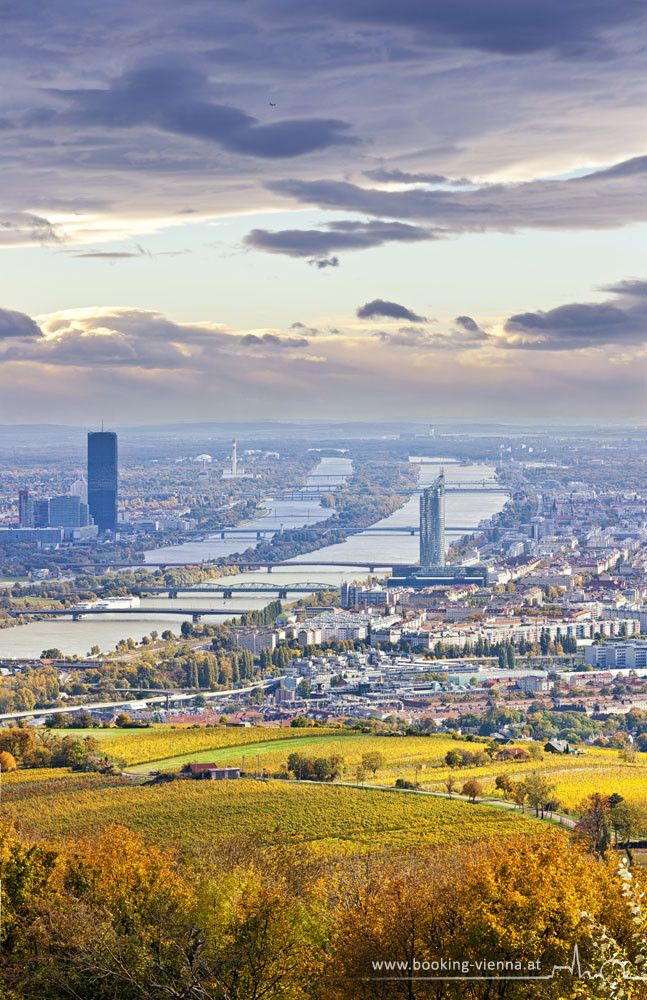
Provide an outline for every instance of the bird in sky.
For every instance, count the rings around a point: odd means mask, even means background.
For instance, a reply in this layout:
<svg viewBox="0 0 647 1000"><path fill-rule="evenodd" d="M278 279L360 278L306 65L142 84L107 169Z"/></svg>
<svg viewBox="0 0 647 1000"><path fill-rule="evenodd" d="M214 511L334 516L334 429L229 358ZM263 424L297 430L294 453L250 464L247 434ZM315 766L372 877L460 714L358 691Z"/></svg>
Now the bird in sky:
<svg viewBox="0 0 647 1000"><path fill-rule="evenodd" d="M272 102L269 102L269 106L274 107L276 106L276 104Z"/></svg>

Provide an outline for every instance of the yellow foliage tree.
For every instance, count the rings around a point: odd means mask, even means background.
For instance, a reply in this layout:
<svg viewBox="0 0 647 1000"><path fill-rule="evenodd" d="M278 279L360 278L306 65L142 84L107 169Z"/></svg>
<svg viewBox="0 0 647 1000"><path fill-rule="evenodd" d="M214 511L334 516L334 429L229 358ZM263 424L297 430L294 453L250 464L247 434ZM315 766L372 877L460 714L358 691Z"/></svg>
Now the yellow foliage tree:
<svg viewBox="0 0 647 1000"><path fill-rule="evenodd" d="M6 751L0 751L0 771L5 772L15 771L16 767L16 761L13 755L10 752Z"/></svg>

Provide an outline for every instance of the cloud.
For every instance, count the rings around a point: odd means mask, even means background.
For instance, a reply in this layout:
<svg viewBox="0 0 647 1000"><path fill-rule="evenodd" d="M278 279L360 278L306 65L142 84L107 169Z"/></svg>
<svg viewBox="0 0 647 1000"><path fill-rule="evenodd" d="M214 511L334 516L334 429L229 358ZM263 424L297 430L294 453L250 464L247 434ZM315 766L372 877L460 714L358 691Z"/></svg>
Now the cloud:
<svg viewBox="0 0 647 1000"><path fill-rule="evenodd" d="M454 322L462 329L471 333L476 333L480 331L480 328L476 322L469 316L457 316Z"/></svg>
<svg viewBox="0 0 647 1000"><path fill-rule="evenodd" d="M358 141L345 133L348 124L338 119L324 118L289 119L265 124L235 107L214 102L211 95L212 89L206 76L197 69L178 65L160 65L145 67L125 73L104 89L50 90L51 94L69 104L72 109L61 119L78 125L108 129L126 129L148 127L217 144L229 151L261 158L294 157L336 145L347 145ZM51 122L55 124L58 116L53 116Z"/></svg>
<svg viewBox="0 0 647 1000"><path fill-rule="evenodd" d="M112 260L121 259L138 258L142 256L142 254L138 252L116 251L106 251L104 252L89 252L73 254L72 256L77 259L105 259Z"/></svg>
<svg viewBox="0 0 647 1000"><path fill-rule="evenodd" d="M539 180L522 183L490 184L471 190L454 191L413 189L406 191L387 191L375 188L365 188L346 181L305 181L293 179L270 182L270 189L303 203L325 209L352 211L366 215L415 221L432 227L428 238L444 235L488 231L511 232L521 228L558 229L589 229L614 227L647 220L647 156L622 162L611 168L564 180ZM425 239L422 229L418 228L418 238Z"/></svg>
<svg viewBox="0 0 647 1000"><path fill-rule="evenodd" d="M321 332L317 327L309 326L299 321L296 321L291 324L289 328L290 331L295 331L301 335L311 337L319 336Z"/></svg>
<svg viewBox="0 0 647 1000"><path fill-rule="evenodd" d="M380 299L376 299L366 303L357 309L356 314L358 317L364 319L378 317L383 317L404 320L414 323L422 323L426 322L426 318L418 315L409 309L397 303Z"/></svg>
<svg viewBox="0 0 647 1000"><path fill-rule="evenodd" d="M451 179L441 174L433 173L412 173L397 169L377 168L363 171L363 175L378 182L389 183L414 184L423 183L428 184L454 186L464 186L473 182L466 178Z"/></svg>
<svg viewBox="0 0 647 1000"><path fill-rule="evenodd" d="M491 0L486 5L480 0L403 0L329 0L325 7L326 17L384 28L402 29L414 35L417 42L436 48L453 46L513 56L520 56L548 50L572 59L581 59L609 50L603 39L618 26L642 23L644 11L641 4L628 0L617 0L612 5L603 0L571 0L567 5L558 0L526 0L522 4L511 0ZM272 4L273 9L293 18L320 13L322 7L313 0L280 0Z"/></svg>
<svg viewBox="0 0 647 1000"><path fill-rule="evenodd" d="M296 337L280 336L275 334L267 333L260 336L252 333L244 335L240 338L240 342L245 346L267 346L280 349L300 347L308 346L309 342L306 338L300 337Z"/></svg>
<svg viewBox="0 0 647 1000"><path fill-rule="evenodd" d="M499 345L511 350L566 351L607 346L640 345L647 343L647 281L632 280L605 287L605 291L611 292L614 298L600 303L570 303L545 311L519 313L509 317L504 326L504 335Z"/></svg>
<svg viewBox="0 0 647 1000"><path fill-rule="evenodd" d="M550 347L565 327L553 310L541 314L541 323L523 319L523 332L492 332L454 320L448 325L403 325L394 330L325 329L318 332L316 353L309 348L306 323L288 330L232 330L213 323L178 323L159 312L129 308L80 309L32 318L20 314L0 311L0 417L11 421L29 399L29 419L46 419L53 412L70 423L103 416L115 423L167 421L170 413L182 414L184 419L212 419L221 412L242 419L279 417L293 419L329 417L331 404L338 418L427 417L430 394L437 412L462 419L496 415L515 418L522 407L525 418L555 416L630 418L633 423L643 410L647 356L637 332L647 301L647 282L628 281L613 285L607 293L612 303L632 318L624 327L624 342L640 349L617 351L617 339L606 346L597 336L594 351L578 351L573 357ZM515 358L513 339L544 340L544 350L536 350L532 366ZM581 336L577 346L588 346Z"/></svg>
<svg viewBox="0 0 647 1000"><path fill-rule="evenodd" d="M308 260L308 264L318 269L335 268L339 266L339 258L335 255L330 257L321 257Z"/></svg>
<svg viewBox="0 0 647 1000"><path fill-rule="evenodd" d="M0 246L11 246L35 244L48 244L62 242L63 238L56 227L46 218L26 212L5 212L0 215Z"/></svg>
<svg viewBox="0 0 647 1000"><path fill-rule="evenodd" d="M395 347L430 348L433 344L433 336L426 330L414 327L401 328L397 331L378 331L376 335L381 342Z"/></svg>
<svg viewBox="0 0 647 1000"><path fill-rule="evenodd" d="M274 231L254 228L244 239L244 244L255 249L297 257L313 257L316 263L334 251L366 249L383 245L389 242L417 242L434 238L434 234L428 229L400 222L338 220L325 224L322 229L301 230L297 229ZM337 266L332 257L321 266Z"/></svg>
<svg viewBox="0 0 647 1000"><path fill-rule="evenodd" d="M10 340L8 339L31 340L42 337L42 332L33 319L22 313L10 310L0 309L0 342Z"/></svg>

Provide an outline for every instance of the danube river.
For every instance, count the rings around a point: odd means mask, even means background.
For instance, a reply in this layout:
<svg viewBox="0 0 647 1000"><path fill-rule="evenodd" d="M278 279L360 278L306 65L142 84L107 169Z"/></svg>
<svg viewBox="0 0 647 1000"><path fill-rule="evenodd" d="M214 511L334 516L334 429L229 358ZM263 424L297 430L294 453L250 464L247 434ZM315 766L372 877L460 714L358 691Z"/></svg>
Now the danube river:
<svg viewBox="0 0 647 1000"><path fill-rule="evenodd" d="M151 613L150 608L191 608L209 614L210 610L249 610L263 607L272 596L236 595L229 601L216 597L191 594L171 600L162 595L141 601L141 614L122 616L103 615L74 622L71 618L58 618L0 630L0 657L38 657L44 648L57 647L66 655L86 655L94 644L106 652L114 648L119 639L131 637L137 641L153 630L160 632L168 627L177 634L183 618L177 615ZM302 555L293 561L310 564L301 568L276 566L269 577L266 570L243 573L231 579L233 584L252 582L292 583L325 583L335 588L344 580L360 580L366 577L368 570L352 566L353 560L386 568L392 563L415 563L418 558L418 535L378 533L369 528L339 544ZM494 469L486 465L463 466L444 460L448 491L446 502L446 526L474 527L500 510L506 499L503 493L451 493L451 487L462 482L493 481ZM255 545L255 538L226 536L224 540L219 536L149 551L145 556L151 561L196 563L240 551ZM292 528L315 523L329 516L330 510L322 507L315 498L308 498L306 486L303 499L292 501L265 500L262 505L271 514L248 523L246 527ZM351 472L351 460L340 458L323 458L308 485L341 483ZM417 526L419 499L415 494L394 513L373 527ZM440 463L426 461L420 465L420 486L432 482L440 471ZM343 569L316 564L317 556L335 562L351 563ZM447 542L464 533L447 530ZM226 616L221 614L212 618L223 622Z"/></svg>

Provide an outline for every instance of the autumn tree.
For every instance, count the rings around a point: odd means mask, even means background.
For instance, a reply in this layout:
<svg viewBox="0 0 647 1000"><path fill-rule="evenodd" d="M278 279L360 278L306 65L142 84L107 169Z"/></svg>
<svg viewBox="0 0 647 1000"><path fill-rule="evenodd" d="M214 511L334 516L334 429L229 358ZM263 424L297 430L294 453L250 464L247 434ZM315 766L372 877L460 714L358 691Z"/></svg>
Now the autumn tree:
<svg viewBox="0 0 647 1000"><path fill-rule="evenodd" d="M510 775L507 772L496 777L495 782L495 787L502 792L504 798L507 800L513 789L514 783Z"/></svg>
<svg viewBox="0 0 647 1000"><path fill-rule="evenodd" d="M479 782L474 779L471 779L463 784L461 794L468 797L473 803L478 796L482 795L483 787Z"/></svg>
<svg viewBox="0 0 647 1000"><path fill-rule="evenodd" d="M362 766L364 770L369 771L375 776L376 772L384 766L385 760L383 754L378 751L371 751L362 755Z"/></svg>
<svg viewBox="0 0 647 1000"><path fill-rule="evenodd" d="M457 784L457 780L454 775L450 774L444 779L444 784L450 798Z"/></svg>
<svg viewBox="0 0 647 1000"><path fill-rule="evenodd" d="M609 798L599 793L593 793L581 802L578 808L580 818L575 830L575 838L586 845L596 856L603 857L606 853L610 843L610 833Z"/></svg>
<svg viewBox="0 0 647 1000"><path fill-rule="evenodd" d="M525 780L525 787L526 793L530 806L535 808L535 813L543 819L545 810L553 792L554 786L545 775L537 771L533 771Z"/></svg>
<svg viewBox="0 0 647 1000"><path fill-rule="evenodd" d="M614 830L616 844L619 842L625 851L630 865L634 860L630 842L637 839L644 833L647 826L644 810L635 805L622 800L611 807L609 814L610 822ZM611 804L611 797L608 803Z"/></svg>

